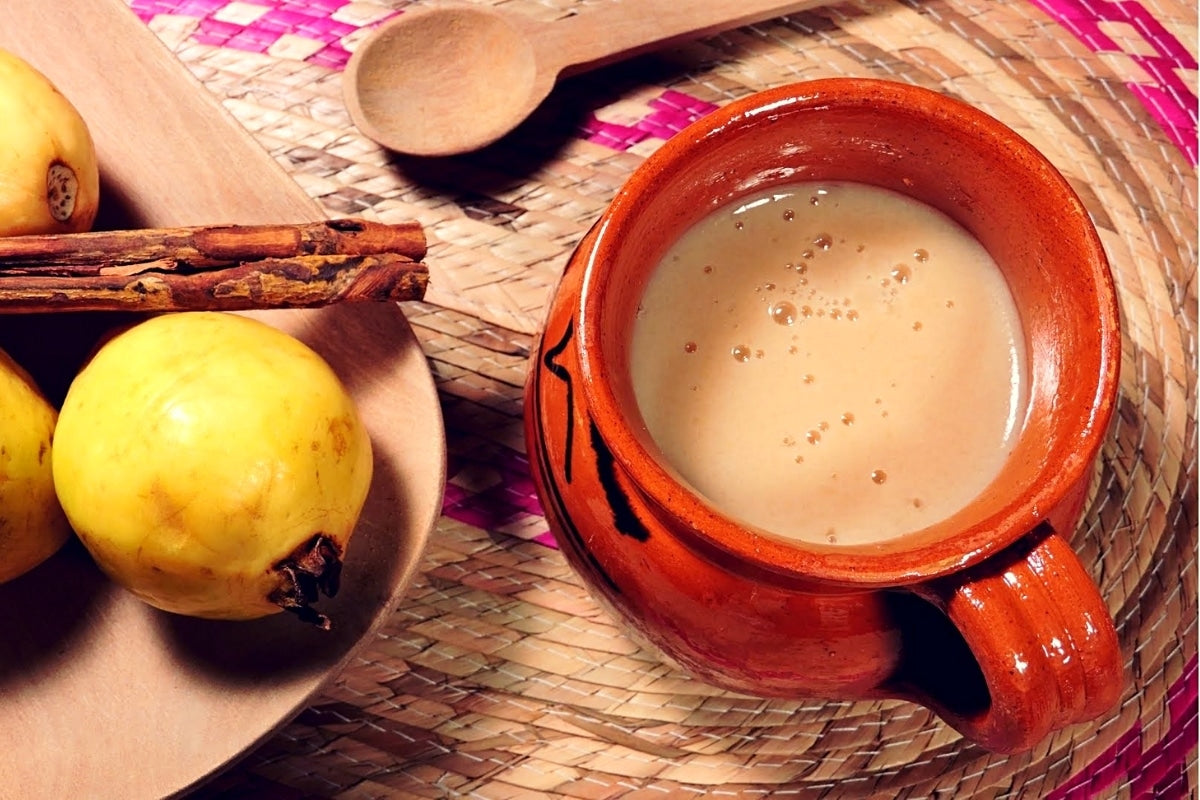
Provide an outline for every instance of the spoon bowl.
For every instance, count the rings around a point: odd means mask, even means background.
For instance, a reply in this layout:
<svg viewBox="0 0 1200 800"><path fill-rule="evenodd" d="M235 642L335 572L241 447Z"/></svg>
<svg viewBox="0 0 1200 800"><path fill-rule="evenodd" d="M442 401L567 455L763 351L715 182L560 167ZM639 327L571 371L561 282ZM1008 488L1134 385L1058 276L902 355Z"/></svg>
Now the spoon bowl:
<svg viewBox="0 0 1200 800"><path fill-rule="evenodd" d="M367 136L393 150L414 155L435 156L478 149L503 136L531 113L550 91L554 82L538 72L536 53L526 34L505 15L478 6L436 6L408 11L381 26L352 56L347 68L347 106L354 122Z"/></svg>

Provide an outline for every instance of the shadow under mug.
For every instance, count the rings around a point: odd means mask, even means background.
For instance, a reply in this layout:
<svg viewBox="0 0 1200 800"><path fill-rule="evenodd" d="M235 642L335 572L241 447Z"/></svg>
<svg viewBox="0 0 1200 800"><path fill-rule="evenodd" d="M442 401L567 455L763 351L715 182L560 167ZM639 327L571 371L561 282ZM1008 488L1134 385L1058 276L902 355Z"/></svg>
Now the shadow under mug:
<svg viewBox="0 0 1200 800"><path fill-rule="evenodd" d="M664 655L709 684L761 696L912 700L930 708L969 739L996 752L1029 750L1055 729L1100 717L1116 704L1125 682L1114 625L1099 592L1067 542L1079 521L1117 395L1120 336L1116 291L1100 241L1080 200L1060 173L1019 135L976 108L931 91L888 81L841 78L794 84L751 95L711 113L668 140L637 169L572 256L550 308L526 388L526 432L535 480L550 525L567 559L596 597ZM1029 373L1027 420L1001 473L974 501L944 521L879 546L820 545L781 540L727 516L687 486L650 439L634 398L629 361L634 317L647 279L664 253L688 228L718 207L775 185L800 181L856 181L900 192L947 213L981 242L1003 270L1024 325Z"/></svg>

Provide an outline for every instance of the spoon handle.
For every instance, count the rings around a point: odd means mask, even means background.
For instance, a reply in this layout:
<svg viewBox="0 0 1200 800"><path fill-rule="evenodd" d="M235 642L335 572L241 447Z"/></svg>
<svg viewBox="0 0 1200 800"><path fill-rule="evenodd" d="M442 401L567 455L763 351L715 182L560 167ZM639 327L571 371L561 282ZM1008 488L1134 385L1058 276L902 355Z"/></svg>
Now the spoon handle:
<svg viewBox="0 0 1200 800"><path fill-rule="evenodd" d="M823 0L793 0L787 3L776 0L614 0L607 3L586 6L577 14L569 18L539 25L531 40L538 52L538 60L552 74L563 76L574 74L669 45L818 6Z"/></svg>

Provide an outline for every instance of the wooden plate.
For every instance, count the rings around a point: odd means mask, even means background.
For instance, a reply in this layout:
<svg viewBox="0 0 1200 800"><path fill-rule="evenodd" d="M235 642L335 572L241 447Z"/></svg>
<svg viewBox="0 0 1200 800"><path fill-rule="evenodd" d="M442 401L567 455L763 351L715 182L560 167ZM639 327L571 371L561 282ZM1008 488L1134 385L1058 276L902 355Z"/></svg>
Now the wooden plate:
<svg viewBox="0 0 1200 800"><path fill-rule="evenodd" d="M371 640L410 582L440 508L445 475L445 437L437 396L424 355L400 309L393 304L355 304L310 311L278 311L253 314L307 341L331 362L360 404L375 446L375 477L360 524L350 545L340 595L317 606L333 619L333 631L321 632L285 614L247 623L210 622L154 611L105 579L75 542L33 572L0 588L0 795L19 797L155 798L180 793L228 764L290 719ZM0 45L25 57L49 75L88 120L100 153L105 227L119 227L302 221L321 218L314 203L183 69L119 0L77 0L70 4L8 0ZM34 317L0 317L0 344L30 368L50 396L60 398L74 369L106 327L125 318L78 314Z"/></svg>

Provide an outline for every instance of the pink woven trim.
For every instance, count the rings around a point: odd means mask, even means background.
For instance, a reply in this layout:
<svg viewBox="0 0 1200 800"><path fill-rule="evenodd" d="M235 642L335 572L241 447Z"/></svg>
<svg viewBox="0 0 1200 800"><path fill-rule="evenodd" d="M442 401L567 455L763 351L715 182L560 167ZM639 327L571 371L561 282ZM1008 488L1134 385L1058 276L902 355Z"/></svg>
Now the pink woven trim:
<svg viewBox="0 0 1200 800"><path fill-rule="evenodd" d="M1049 15L1095 52L1123 53L1150 77L1150 83L1128 83L1128 87L1193 165L1197 164L1197 94L1180 73L1197 70L1197 58L1139 2L1109 2L1105 0L1030 0L1033 4ZM671 90L652 102L650 114L631 124L605 123L593 117L584 127L583 135L589 140L616 150L625 150L648 138L666 139L690 122L716 107ZM1104 23L1121 23L1131 26L1153 49L1154 55L1128 53L1100 27Z"/></svg>
<svg viewBox="0 0 1200 800"><path fill-rule="evenodd" d="M303 60L335 69L343 69L350 55L343 45L343 39L359 30L358 26L336 20L335 16L340 9L351 4L354 0L253 0L244 5L266 8L265 12L243 24L222 19L222 12L236 4L228 0L129 0L131 8L137 16L148 23L160 14L192 18L199 21L192 39L201 44L260 53L268 52L285 35L310 41L312 51ZM371 27L399 12L386 15L364 27Z"/></svg>
<svg viewBox="0 0 1200 800"><path fill-rule="evenodd" d="M587 140L618 150L625 150L648 138L667 139L694 121L717 108L717 106L674 90L668 90L649 102L650 112L630 125L603 122L594 116L584 124L582 134Z"/></svg>
<svg viewBox="0 0 1200 800"><path fill-rule="evenodd" d="M531 476L528 460L522 453L499 445L489 449L487 462L476 461L460 456L450 456L447 465L450 478L445 490L442 512L444 516L487 531L494 531L532 517L545 519ZM478 475L488 475L491 479L488 486L478 491L468 490L454 481L461 475L470 476L469 483L479 483ZM535 538L543 544L554 546L554 541L545 525Z"/></svg>
<svg viewBox="0 0 1200 800"><path fill-rule="evenodd" d="M1186 769L1187 756L1197 748L1197 658L1194 654L1185 667L1184 674L1168 689L1167 702L1170 724L1167 734L1158 742L1143 750L1141 724L1135 725L1075 777L1046 796L1046 800L1091 800L1121 780L1128 783L1130 800L1181 800L1189 791Z"/></svg>
<svg viewBox="0 0 1200 800"><path fill-rule="evenodd" d="M1122 53L1141 68L1151 79L1152 83L1132 83L1126 84L1195 167L1197 163L1197 119L1198 99L1194 89L1179 73L1197 70L1197 58L1140 3L1131 1L1111 2L1104 0L1030 0L1033 4L1052 17L1094 52ZM1154 54L1125 53L1118 42L1107 35L1101 27L1102 23L1121 23L1131 26L1153 48Z"/></svg>

